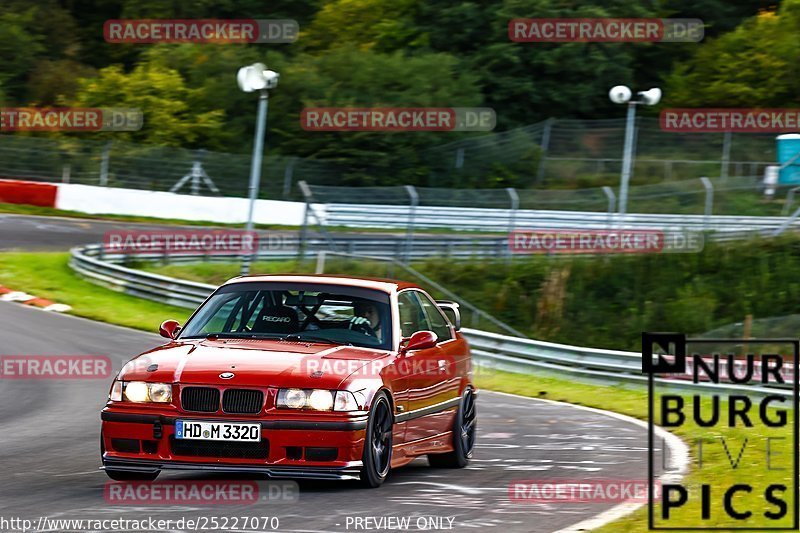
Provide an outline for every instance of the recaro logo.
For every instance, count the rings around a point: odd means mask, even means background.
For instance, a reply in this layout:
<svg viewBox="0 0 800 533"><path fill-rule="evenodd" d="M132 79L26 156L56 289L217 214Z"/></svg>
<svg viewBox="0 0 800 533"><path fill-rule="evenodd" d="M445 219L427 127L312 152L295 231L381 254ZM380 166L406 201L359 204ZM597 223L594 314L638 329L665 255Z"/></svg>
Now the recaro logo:
<svg viewBox="0 0 800 533"><path fill-rule="evenodd" d="M272 322L283 322L287 323L291 321L290 317L285 317L267 316L263 316L261 321Z"/></svg>

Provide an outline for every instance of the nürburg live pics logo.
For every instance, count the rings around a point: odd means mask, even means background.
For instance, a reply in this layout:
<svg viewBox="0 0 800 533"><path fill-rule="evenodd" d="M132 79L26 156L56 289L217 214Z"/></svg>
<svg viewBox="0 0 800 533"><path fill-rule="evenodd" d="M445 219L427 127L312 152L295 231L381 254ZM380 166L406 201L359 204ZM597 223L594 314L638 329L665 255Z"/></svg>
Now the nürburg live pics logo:
<svg viewBox="0 0 800 533"><path fill-rule="evenodd" d="M798 382L797 363L800 344L799 339L731 339L689 338L679 333L642 333L642 370L648 377L649 530L723 530L778 531L798 530ZM668 446L654 435L655 425L677 434L690 448L689 474L676 482L663 482L659 491L653 491L660 477L670 477L670 461Z"/></svg>

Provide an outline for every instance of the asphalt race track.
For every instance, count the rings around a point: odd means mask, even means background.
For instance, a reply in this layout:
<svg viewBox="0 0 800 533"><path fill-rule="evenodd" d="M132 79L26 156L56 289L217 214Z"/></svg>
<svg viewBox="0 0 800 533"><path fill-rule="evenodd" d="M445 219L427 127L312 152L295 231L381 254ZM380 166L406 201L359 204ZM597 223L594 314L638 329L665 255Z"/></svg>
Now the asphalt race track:
<svg viewBox="0 0 800 533"><path fill-rule="evenodd" d="M442 519L442 525L458 532L488 528L504 532L549 532L566 528L613 507L614 503L519 504L509 500L509 484L516 480L646 479L646 431L641 427L619 419L565 405L484 392L479 396L479 434L473 463L465 470L434 470L422 459L392 473L384 487L370 491L350 482L301 482L298 500L292 503L269 502L244 505L137 505L108 503L103 493L109 478L99 469L99 416L111 379L71 380L13 380L0 378L0 518L105 519L173 519L204 517L279 517L279 531L356 531L356 517L430 517ZM162 342L159 336L34 309L0 301L0 355L107 355L113 361L115 373L131 357ZM105 231L132 229L129 223L0 214L0 249L65 250L72 246L102 241ZM220 480L224 477L168 472L157 480ZM159 229L157 225L136 225L137 229ZM418 530L413 519L409 531Z"/></svg>
<svg viewBox="0 0 800 533"><path fill-rule="evenodd" d="M557 531L611 508L615 504L522 504L509 501L508 488L511 480L580 480L589 478L646 480L646 430L635 424L565 405L484 392L479 399L479 434L474 461L465 470L433 470L423 458L393 473L384 486L375 490L364 489L352 482L301 482L298 502L238 505L166 506L111 505L103 498L107 476L99 468L99 413L110 385L107 379L62 380L13 380L0 378L0 517L94 519L125 518L139 520L149 516L160 519L205 516L278 516L281 531L354 531L354 517L434 517L453 518L452 530L461 531L489 528L504 532ZM112 359L115 373L128 358L161 342L158 336L0 301L0 335L3 355L107 355ZM181 479L210 479L196 474L164 473L157 481Z"/></svg>

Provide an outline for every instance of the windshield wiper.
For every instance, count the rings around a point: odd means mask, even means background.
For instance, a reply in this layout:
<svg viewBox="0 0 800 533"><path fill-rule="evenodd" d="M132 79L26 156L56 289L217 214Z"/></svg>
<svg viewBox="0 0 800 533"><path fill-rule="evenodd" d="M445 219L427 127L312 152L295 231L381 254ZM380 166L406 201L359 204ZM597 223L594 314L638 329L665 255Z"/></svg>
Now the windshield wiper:
<svg viewBox="0 0 800 533"><path fill-rule="evenodd" d="M339 341L332 340L327 338L310 335L289 334L281 338L281 340L286 341L301 341L319 342L336 345L343 345L352 346L352 343L347 343Z"/></svg>

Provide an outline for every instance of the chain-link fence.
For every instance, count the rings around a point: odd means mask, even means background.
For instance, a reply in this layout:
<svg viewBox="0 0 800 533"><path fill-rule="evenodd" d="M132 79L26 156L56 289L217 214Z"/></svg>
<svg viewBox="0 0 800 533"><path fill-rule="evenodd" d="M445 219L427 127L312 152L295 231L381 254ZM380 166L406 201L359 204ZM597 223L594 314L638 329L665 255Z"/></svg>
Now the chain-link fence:
<svg viewBox="0 0 800 533"><path fill-rule="evenodd" d="M576 187L601 182L611 182L620 175L624 145L625 119L597 120L552 119L523 128L461 141L431 148L428 152L429 157L450 162L448 171L439 170L436 186L462 186L473 181L476 175L501 175L521 172L531 178L520 186ZM775 133L676 133L663 131L655 117L637 117L635 125L633 177L640 183L688 179L706 176L749 176L763 174L764 167L776 160Z"/></svg>
<svg viewBox="0 0 800 533"><path fill-rule="evenodd" d="M404 186L390 187L341 187L308 185L306 198L309 202L345 206L371 205L455 208L459 207L480 209L573 211L614 213L617 209L617 191L610 187L567 190L551 189L453 189ZM722 178L704 178L636 186L629 188L628 213L658 214L780 216L799 206L800 199L795 200L796 193L791 186L775 186L775 193L768 195L761 176L745 176ZM357 215L358 209L351 209Z"/></svg>
<svg viewBox="0 0 800 533"><path fill-rule="evenodd" d="M623 119L595 120L551 120L522 128L472 137L426 149L412 165L420 166L411 175L419 177L415 185L443 191L439 196L446 198L453 189L504 189L510 185L521 191L530 188L567 189L587 189L579 194L593 210L606 201L606 195L599 186L617 184L621 170L625 124ZM67 138L52 138L0 135L0 174L11 177L171 191L180 182L181 192L246 196L251 155ZM776 159L775 135L742 133L673 133L661 131L656 118L638 117L636 123L632 184L645 184L686 180L708 176L720 178L758 176ZM262 196L272 198L301 198L295 184L302 180L311 184L335 186L355 182L347 162L275 155L267 147L262 170ZM364 155L375 166L373 182L396 182L402 168L386 168L374 162L374 156ZM556 194L549 196L538 192L533 196L520 193L520 202L546 206L564 201ZM358 172L371 168L368 160ZM504 192L498 192L499 201L505 201Z"/></svg>

